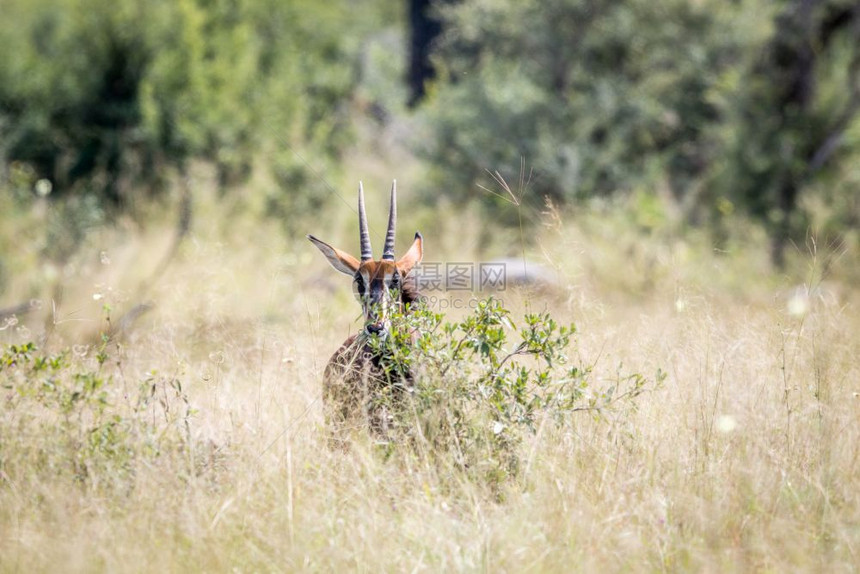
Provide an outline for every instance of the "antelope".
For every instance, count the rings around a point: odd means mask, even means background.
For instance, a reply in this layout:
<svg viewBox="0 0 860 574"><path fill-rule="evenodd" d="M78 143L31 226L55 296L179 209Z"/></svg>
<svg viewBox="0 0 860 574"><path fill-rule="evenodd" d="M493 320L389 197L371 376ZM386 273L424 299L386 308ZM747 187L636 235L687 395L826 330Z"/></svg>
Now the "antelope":
<svg viewBox="0 0 860 574"><path fill-rule="evenodd" d="M354 290L361 304L364 322L362 330L346 339L328 362L323 378L323 396L327 419L336 435L353 427L368 426L378 434L387 427L388 411L377 400L380 396L396 388L411 386L411 373L397 374L384 365L384 352L377 343L387 337L391 328L390 318L392 309L408 312L409 308L420 300L415 277L409 275L423 258L423 239L420 232L416 232L411 246L400 259L395 260L396 196L396 179L391 186L388 226L381 260L374 260L365 210L363 186L359 181L358 206L360 241L360 261L351 255L328 244L310 234L306 237L322 252L334 269L352 277Z"/></svg>

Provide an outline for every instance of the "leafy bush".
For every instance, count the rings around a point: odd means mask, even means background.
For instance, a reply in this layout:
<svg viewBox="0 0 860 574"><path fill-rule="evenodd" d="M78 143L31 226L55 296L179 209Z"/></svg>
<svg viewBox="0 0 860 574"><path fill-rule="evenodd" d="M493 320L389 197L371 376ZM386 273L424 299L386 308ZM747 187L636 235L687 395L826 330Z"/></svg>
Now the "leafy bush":
<svg viewBox="0 0 860 574"><path fill-rule="evenodd" d="M522 1L507 0L493 3L472 1L451 3L441 10L446 30L435 53L441 80L427 110L433 135L425 152L441 169L436 175L445 189L464 189L492 202L496 199L462 183L482 181L486 170L498 170L507 181L517 180L521 159L536 170L532 182L537 197L569 200L625 192L650 186L668 176L680 196L689 189L689 180L700 175L711 154L708 130L717 115L714 98L722 93L721 75L741 42L726 26L726 11L709 1L699 5L684 1L648 2L590 2L582 0Z"/></svg>
<svg viewBox="0 0 860 574"><path fill-rule="evenodd" d="M294 183L308 167L294 157L293 148L304 149L317 168L333 164L350 137L345 110L357 84L356 72L362 43L368 34L367 21L379 4L355 17L340 3L327 4L265 0L159 0L142 4L128 0L83 2L79 0L5 1L0 28L0 49L16 57L0 59L0 158L30 164L39 178L52 182L54 193L94 194L102 203L126 206L139 192L159 189L172 168L182 167L189 158L202 158L216 165L221 183L232 183L244 177L263 153L274 157L265 163L283 183ZM295 184L288 188L292 195L304 188Z"/></svg>
<svg viewBox="0 0 860 574"><path fill-rule="evenodd" d="M190 450L190 421L193 411L178 379L150 374L133 393L120 389L116 380L102 371L108 358L106 338L96 353L94 367L87 367L70 348L55 354L42 353L32 342L6 347L0 355L0 388L4 405L0 419L0 475L18 480L58 477L69 478L82 485L95 488L130 487L138 465L144 462L152 463L163 456L183 461Z"/></svg>
<svg viewBox="0 0 860 574"><path fill-rule="evenodd" d="M566 201L661 190L691 222L712 221L716 230L744 212L758 220L775 239L774 261L781 264L786 239L801 237L810 224L804 198L810 194L829 203L832 221L844 220L846 201L829 193L834 179L850 182L858 151L860 54L853 5L837 0L822 2L691 2L684 0L602 2L587 0L465 0L438 4L444 31L434 51L439 78L423 109L427 133L420 138L421 151L435 169L429 189L456 190L461 199L479 198L493 208L507 199L481 190L480 184L495 187L487 172L512 182L527 177L535 209L541 209L543 197Z"/></svg>
<svg viewBox="0 0 860 574"><path fill-rule="evenodd" d="M636 397L660 384L665 376L659 370L653 380L638 374L619 375L605 387L596 387L591 367L572 363L567 353L576 331L574 326L559 325L548 313L526 314L520 327L515 325L508 310L493 298L479 302L472 314L458 322L446 322L442 315L421 307L395 317L389 337L371 339L393 381L403 381L375 399L394 413L390 445L403 444L442 464L451 463L479 479L497 483L517 476L520 468L520 444L545 424L565 424L573 413L586 412L598 417L620 408L635 408ZM412 381L405 375L411 371Z"/></svg>

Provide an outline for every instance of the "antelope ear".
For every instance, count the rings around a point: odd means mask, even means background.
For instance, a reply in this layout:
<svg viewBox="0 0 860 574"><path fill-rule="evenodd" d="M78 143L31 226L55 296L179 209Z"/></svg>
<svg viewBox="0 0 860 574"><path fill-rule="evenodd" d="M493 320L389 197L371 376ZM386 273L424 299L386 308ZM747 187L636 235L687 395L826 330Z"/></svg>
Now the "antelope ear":
<svg viewBox="0 0 860 574"><path fill-rule="evenodd" d="M333 267L337 270L345 274L352 276L358 269L360 265L358 260L352 256L344 252L333 247L309 234L307 237L325 256Z"/></svg>
<svg viewBox="0 0 860 574"><path fill-rule="evenodd" d="M416 232L414 242L404 256L397 261L396 265L398 269L403 277L407 276L412 269L422 261L423 257L423 238L420 232Z"/></svg>

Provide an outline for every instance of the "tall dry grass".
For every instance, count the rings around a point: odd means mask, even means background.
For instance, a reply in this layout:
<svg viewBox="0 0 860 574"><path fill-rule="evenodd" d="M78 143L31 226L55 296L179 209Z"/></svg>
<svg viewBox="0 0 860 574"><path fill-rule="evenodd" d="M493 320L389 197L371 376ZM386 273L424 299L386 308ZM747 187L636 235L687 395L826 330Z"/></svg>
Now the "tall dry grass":
<svg viewBox="0 0 860 574"><path fill-rule="evenodd" d="M594 367L597 380L610 379L618 368L650 374L660 367L669 374L663 386L603 418L576 412L560 426L544 425L523 447L524 472L499 492L418 457L383 457L370 442L358 442L347 453L327 449L321 414L321 373L330 354L357 325L358 310L346 280L330 270L309 244L286 242L274 222L212 226L200 222L226 217L217 207L201 206L195 230L164 277L145 295L157 305L123 336L107 343L104 366L96 361L108 303L112 321L135 301L135 286L159 260L161 229L92 234L67 272L62 301L51 313L46 338L42 319L6 326L5 343L36 338L47 352L69 347L71 368L104 374L108 402L122 417L150 421L163 450L159 456L135 454L125 476L99 476L99 466L82 479L62 463L69 454L37 432L47 413L3 388L0 446L0 571L546 571L854 571L860 562L860 318L856 286L840 281L840 264L826 266L832 275L821 283L822 255L800 255L797 277L764 270L755 245L731 255L712 253L704 239L673 239L631 231L622 222L577 215L543 231L532 256L553 269L558 283L538 293L507 291L501 297L515 311L546 308L559 320L578 324L576 359ZM182 416L183 398L165 391L143 411L134 412L139 382L179 380L192 413ZM457 257L487 258L476 240L458 247ZM426 232L428 257L443 261L454 254L435 251L440 242ZM464 229L476 229L474 215L449 214Z"/></svg>

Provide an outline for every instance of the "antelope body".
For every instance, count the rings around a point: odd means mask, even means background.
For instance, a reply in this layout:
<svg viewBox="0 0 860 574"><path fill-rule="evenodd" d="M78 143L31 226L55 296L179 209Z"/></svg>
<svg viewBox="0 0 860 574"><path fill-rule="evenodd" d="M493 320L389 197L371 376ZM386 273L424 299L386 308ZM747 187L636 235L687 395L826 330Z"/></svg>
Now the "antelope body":
<svg viewBox="0 0 860 574"><path fill-rule="evenodd" d="M423 239L418 231L410 248L400 259L394 260L394 244L396 221L396 180L391 189L388 227L381 260L374 260L365 210L363 187L359 184L358 205L361 255L360 260L308 234L308 238L322 252L335 269L352 277L354 289L361 303L364 320L364 329L348 338L330 359L324 372L323 393L327 419L338 435L353 428L367 426L374 431L383 431L387 425L388 411L378 399L411 384L411 375L388 366L379 340L388 336L391 309L405 310L418 301L417 283L410 274L423 257Z"/></svg>

